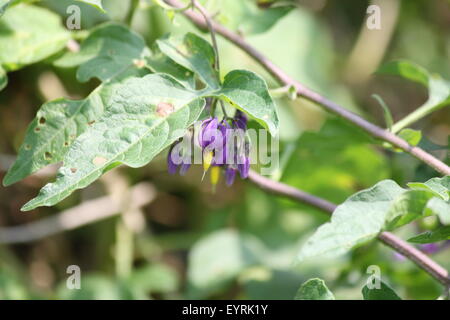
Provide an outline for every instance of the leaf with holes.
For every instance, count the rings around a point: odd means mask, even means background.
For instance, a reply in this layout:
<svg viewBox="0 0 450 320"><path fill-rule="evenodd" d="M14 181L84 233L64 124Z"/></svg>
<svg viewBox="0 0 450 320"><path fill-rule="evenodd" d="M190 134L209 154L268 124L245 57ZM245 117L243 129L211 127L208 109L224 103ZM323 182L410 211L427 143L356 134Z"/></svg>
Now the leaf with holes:
<svg viewBox="0 0 450 320"><path fill-rule="evenodd" d="M59 99L45 103L37 113L36 117L27 130L24 141L19 151L17 159L4 178L3 183L5 186L10 185L24 178L49 164L56 163L62 160L73 141L91 125L98 120L105 110L107 102L114 91L123 81L139 73L132 69L125 72L111 81L105 82L91 93L86 99L78 100Z"/></svg>
<svg viewBox="0 0 450 320"><path fill-rule="evenodd" d="M215 93L219 97L225 100L252 117L271 133L273 136L277 135L278 131L279 122L275 104L268 91L267 85L263 79L251 71L243 70L233 70L226 75L221 89Z"/></svg>
<svg viewBox="0 0 450 320"><path fill-rule="evenodd" d="M79 66L77 73L77 79L81 82L85 82L94 77L104 81L112 78L132 66L139 68L145 66L145 57L150 53L142 37L125 26L114 23L106 23L94 29L91 33L81 44L79 52L69 52L54 62L57 67L72 67Z"/></svg>
<svg viewBox="0 0 450 320"><path fill-rule="evenodd" d="M204 83L211 88L218 89L220 86L219 76L217 72L214 68L215 60L215 53L213 47L204 39L192 33L188 33L181 39L172 37L158 40L156 42L161 52L180 65L189 70L195 72Z"/></svg>
<svg viewBox="0 0 450 320"><path fill-rule="evenodd" d="M97 179L105 172L121 164L125 164L131 167L140 167L148 163L155 156L172 143L185 134L187 128L195 122L204 108L204 99L199 98L198 92L185 88L170 76L161 74L151 74L141 78L133 78L128 80L116 90L110 100L110 104L106 112L99 121L90 126L83 134L78 137L64 157L64 164L58 172L56 181L45 186L36 198L27 203L21 210L27 211L40 206L51 206L65 198L75 190L85 187Z"/></svg>

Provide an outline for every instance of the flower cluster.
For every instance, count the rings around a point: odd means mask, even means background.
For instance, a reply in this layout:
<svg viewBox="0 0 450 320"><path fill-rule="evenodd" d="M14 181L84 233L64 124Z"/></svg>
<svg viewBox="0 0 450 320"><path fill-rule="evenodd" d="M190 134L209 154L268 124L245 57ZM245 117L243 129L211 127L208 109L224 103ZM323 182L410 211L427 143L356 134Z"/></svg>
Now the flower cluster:
<svg viewBox="0 0 450 320"><path fill-rule="evenodd" d="M221 169L224 169L226 181L227 185L232 185L236 177L237 173L244 179L248 177L250 167L249 148L249 142L246 137L247 123L247 118L242 112L237 111L234 118L225 118L219 121L216 117L211 117L205 120L201 123L197 137L197 145L201 148L202 152L203 167L205 174L211 167L211 180L213 184L217 183ZM184 175L190 166L190 155L178 152L178 161L174 161L173 145L168 155L168 172L174 174L180 166L180 174Z"/></svg>

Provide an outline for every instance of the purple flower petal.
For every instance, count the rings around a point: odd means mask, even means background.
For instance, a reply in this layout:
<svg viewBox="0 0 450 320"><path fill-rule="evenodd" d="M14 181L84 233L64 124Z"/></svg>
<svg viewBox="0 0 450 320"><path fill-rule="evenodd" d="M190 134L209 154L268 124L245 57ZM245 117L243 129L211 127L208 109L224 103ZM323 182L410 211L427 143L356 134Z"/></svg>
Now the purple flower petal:
<svg viewBox="0 0 450 320"><path fill-rule="evenodd" d="M242 163L238 163L238 168L240 175L242 179L246 179L248 177L250 166L250 162L249 157L244 156L241 162Z"/></svg>
<svg viewBox="0 0 450 320"><path fill-rule="evenodd" d="M229 186L231 186L234 182L236 175L237 170L233 168L229 167L227 167L225 172L226 184Z"/></svg>
<svg viewBox="0 0 450 320"><path fill-rule="evenodd" d="M176 173L178 167L179 166L175 164L172 157L172 150L171 148L168 154L167 161L168 172L172 175Z"/></svg>

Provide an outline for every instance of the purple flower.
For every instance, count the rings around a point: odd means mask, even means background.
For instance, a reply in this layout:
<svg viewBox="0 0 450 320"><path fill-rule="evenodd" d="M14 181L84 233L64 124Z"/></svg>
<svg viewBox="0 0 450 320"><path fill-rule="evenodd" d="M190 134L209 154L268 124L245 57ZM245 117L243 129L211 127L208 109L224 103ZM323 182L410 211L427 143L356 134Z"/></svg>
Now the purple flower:
<svg viewBox="0 0 450 320"><path fill-rule="evenodd" d="M244 156L241 157L241 159L240 163L237 164L240 175L242 179L246 179L248 177L250 166L250 161L249 157L248 157L244 155Z"/></svg>
<svg viewBox="0 0 450 320"><path fill-rule="evenodd" d="M421 250L426 253L429 254L433 254L439 251L439 249L440 249L438 245L434 243L428 243L430 244L425 244L421 245Z"/></svg>
<svg viewBox="0 0 450 320"><path fill-rule="evenodd" d="M169 151L167 159L168 172L172 175L176 173L180 166L180 175L185 175L191 165L191 156L187 146L182 141L178 141L172 145Z"/></svg>
<svg viewBox="0 0 450 320"><path fill-rule="evenodd" d="M167 159L167 165L169 174L174 175L177 171L178 165L174 163L173 159L172 158L171 151L170 149Z"/></svg>
<svg viewBox="0 0 450 320"><path fill-rule="evenodd" d="M231 186L234 182L236 175L237 170L229 166L228 166L225 171L226 184L229 186Z"/></svg>
<svg viewBox="0 0 450 320"><path fill-rule="evenodd" d="M237 110L233 121L236 128L240 129L245 131L247 127L247 118L245 114L239 110Z"/></svg>
<svg viewBox="0 0 450 320"><path fill-rule="evenodd" d="M198 137L199 144L202 148L203 149L211 145L216 139L218 126L219 124L217 118L213 117L208 119L207 119L202 122L200 130Z"/></svg>

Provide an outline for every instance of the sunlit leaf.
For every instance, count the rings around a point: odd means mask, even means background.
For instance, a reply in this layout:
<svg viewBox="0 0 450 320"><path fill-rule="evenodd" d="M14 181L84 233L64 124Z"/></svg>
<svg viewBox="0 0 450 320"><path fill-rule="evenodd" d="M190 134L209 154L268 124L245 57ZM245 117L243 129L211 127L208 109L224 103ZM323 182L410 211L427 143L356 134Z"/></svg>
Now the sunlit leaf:
<svg viewBox="0 0 450 320"><path fill-rule="evenodd" d="M13 165L8 171L3 181L3 185L10 185L24 178L49 164L56 163L63 160L65 154L76 138L99 119L106 109L106 105L113 91L124 81L132 76L138 75L138 71L132 70L125 72L114 79L101 85L90 94L86 99L78 100L59 99L45 103L37 113L36 117L30 125L27 130L24 141L19 151L17 159Z"/></svg>
<svg viewBox="0 0 450 320"><path fill-rule="evenodd" d="M434 199L444 201L439 198L434 198L436 194L428 190L409 190L402 188L392 180L383 180L371 188L359 192L351 196L342 204L337 207L333 214L330 222L322 225L301 249L298 258L299 262L309 259L321 257L326 258L337 256L346 253L351 249L365 243L374 238L383 230L396 228L415 220L432 214L445 215L448 207L437 206Z"/></svg>
<svg viewBox="0 0 450 320"><path fill-rule="evenodd" d="M225 76L222 88L217 93L220 97L224 98L234 106L248 114L255 119L273 135L277 135L279 123L275 105L268 92L267 86L264 80L254 73L244 70L233 70Z"/></svg>
<svg viewBox="0 0 450 320"><path fill-rule="evenodd" d="M141 78L133 78L128 80L116 90L111 98L111 103L105 114L82 134L78 137L64 157L64 165L59 169L56 181L45 186L36 198L27 203L22 209L26 211L41 206L51 206L65 198L75 190L85 187L97 179L105 172L121 164L125 164L132 167L140 167L148 163L155 156L172 143L185 134L186 129L196 121L204 106L204 100L199 98L199 93L185 88L170 76L158 74L151 74Z"/></svg>

